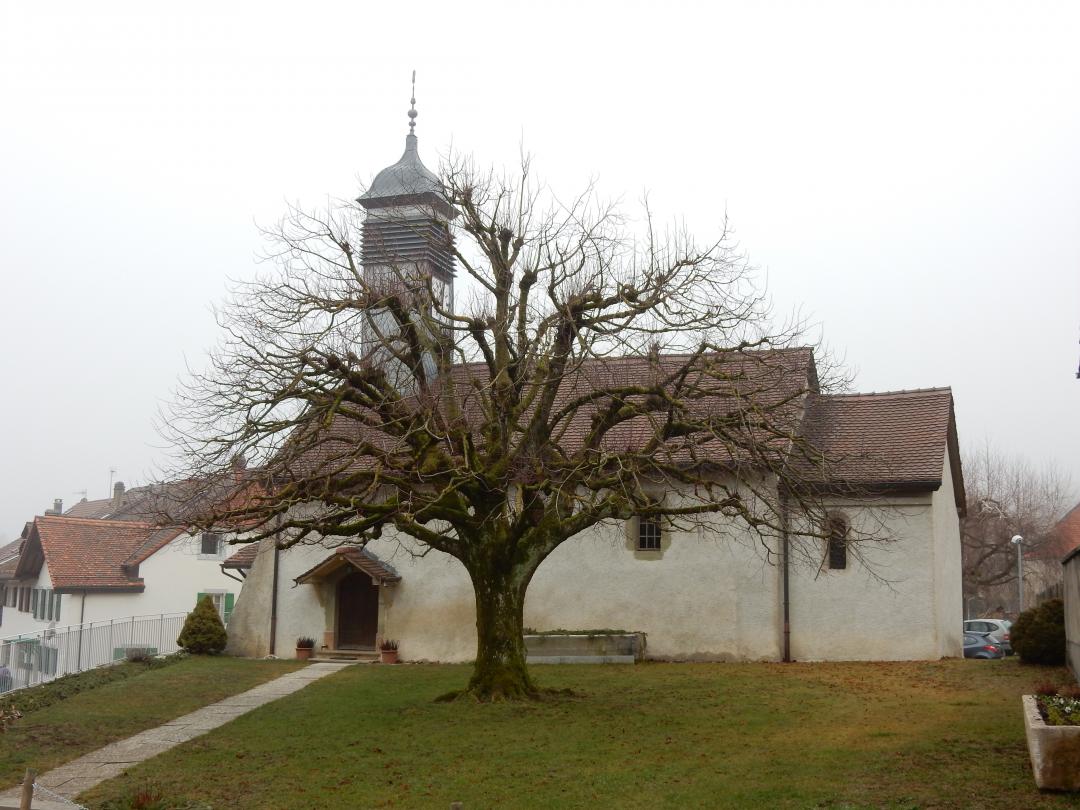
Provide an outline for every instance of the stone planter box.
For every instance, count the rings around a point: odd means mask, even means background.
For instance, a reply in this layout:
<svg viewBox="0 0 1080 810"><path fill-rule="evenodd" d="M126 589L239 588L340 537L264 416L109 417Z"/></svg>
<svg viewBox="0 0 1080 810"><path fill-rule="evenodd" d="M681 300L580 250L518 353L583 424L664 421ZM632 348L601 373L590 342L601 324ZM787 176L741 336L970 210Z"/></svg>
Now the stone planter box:
<svg viewBox="0 0 1080 810"><path fill-rule="evenodd" d="M644 633L608 634L567 634L524 635L528 662L532 664L551 663L621 663L632 664L643 659L645 654L646 638Z"/></svg>
<svg viewBox="0 0 1080 810"><path fill-rule="evenodd" d="M1034 696L1026 695L1022 697L1027 742L1037 787L1041 789L1075 791L1080 790L1080 726L1054 726L1046 724L1040 713Z"/></svg>

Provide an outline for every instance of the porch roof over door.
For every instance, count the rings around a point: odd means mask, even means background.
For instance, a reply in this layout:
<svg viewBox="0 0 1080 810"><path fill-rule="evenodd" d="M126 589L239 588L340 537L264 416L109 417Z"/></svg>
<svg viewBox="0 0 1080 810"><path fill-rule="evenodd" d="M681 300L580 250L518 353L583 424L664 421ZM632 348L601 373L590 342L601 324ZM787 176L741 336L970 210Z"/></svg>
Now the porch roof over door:
<svg viewBox="0 0 1080 810"><path fill-rule="evenodd" d="M314 567L295 578L297 585L324 579L343 568L350 568L365 573L381 584L390 584L398 582L402 579L395 571L369 551L357 547L345 546L337 549Z"/></svg>

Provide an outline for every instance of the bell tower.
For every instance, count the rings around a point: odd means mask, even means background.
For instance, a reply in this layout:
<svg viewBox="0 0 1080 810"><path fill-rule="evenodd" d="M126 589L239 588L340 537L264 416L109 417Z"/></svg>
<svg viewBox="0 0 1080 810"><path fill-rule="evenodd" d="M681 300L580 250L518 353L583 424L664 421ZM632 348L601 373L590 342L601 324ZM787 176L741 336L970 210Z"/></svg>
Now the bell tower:
<svg viewBox="0 0 1080 810"><path fill-rule="evenodd" d="M449 223L456 213L447 199L442 182L421 161L417 148L414 70L408 133L403 154L397 162L379 171L369 189L356 200L367 212L363 227L361 256L366 282L374 289L410 288L415 283L430 279L434 295L447 309L453 306L454 261Z"/></svg>

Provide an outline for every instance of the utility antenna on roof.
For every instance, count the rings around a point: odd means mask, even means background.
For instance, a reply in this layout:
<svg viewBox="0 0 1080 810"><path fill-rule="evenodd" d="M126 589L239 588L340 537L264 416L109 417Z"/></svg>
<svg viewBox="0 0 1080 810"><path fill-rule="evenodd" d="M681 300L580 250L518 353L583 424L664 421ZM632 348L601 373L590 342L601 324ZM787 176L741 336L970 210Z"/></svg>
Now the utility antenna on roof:
<svg viewBox="0 0 1080 810"><path fill-rule="evenodd" d="M87 498L88 494L88 489L83 489L85 490L76 491L72 494L81 495L84 500Z"/></svg>
<svg viewBox="0 0 1080 810"><path fill-rule="evenodd" d="M416 99L415 98L415 87L416 71L412 70L412 89L410 101L411 106L408 115L410 120L409 125L410 131L409 135L415 135L414 129L415 127L415 120L418 114L415 108Z"/></svg>

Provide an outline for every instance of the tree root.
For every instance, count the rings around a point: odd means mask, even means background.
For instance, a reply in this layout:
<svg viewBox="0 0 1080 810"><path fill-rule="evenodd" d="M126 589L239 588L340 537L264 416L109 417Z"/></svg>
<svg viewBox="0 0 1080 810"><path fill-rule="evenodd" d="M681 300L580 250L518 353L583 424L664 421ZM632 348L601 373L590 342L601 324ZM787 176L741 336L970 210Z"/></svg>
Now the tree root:
<svg viewBox="0 0 1080 810"><path fill-rule="evenodd" d="M440 703L468 702L477 703L530 702L555 702L567 699L577 699L585 696L568 688L561 689L547 688L537 688L531 690L517 691L513 693L501 690L491 690L483 691L476 689L455 690L436 697L433 702Z"/></svg>

